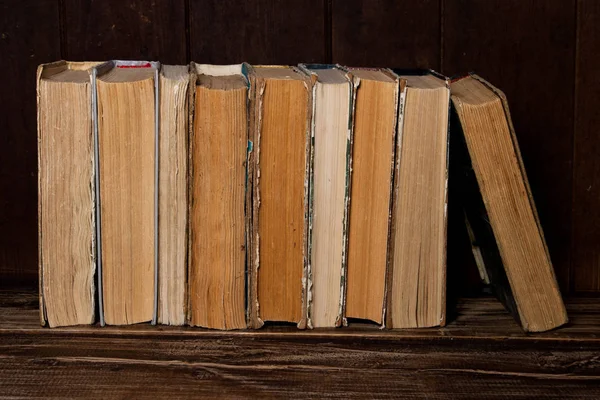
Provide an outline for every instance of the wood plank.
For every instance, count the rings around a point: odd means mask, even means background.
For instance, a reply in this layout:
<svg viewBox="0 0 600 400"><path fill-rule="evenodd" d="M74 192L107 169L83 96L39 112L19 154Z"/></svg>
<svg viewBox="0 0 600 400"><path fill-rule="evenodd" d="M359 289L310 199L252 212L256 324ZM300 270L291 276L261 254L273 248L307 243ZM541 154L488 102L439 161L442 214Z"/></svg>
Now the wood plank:
<svg viewBox="0 0 600 400"><path fill-rule="evenodd" d="M281 0L259 1L233 0L190 1L190 51L192 60L201 63L228 64L245 61L256 64L288 64L326 62L325 27L325 5L323 0L301 0L293 1Z"/></svg>
<svg viewBox="0 0 600 400"><path fill-rule="evenodd" d="M333 62L352 66L414 68L427 68L440 69L440 40L441 36L440 15L440 0L424 0L416 2L409 0L333 0L332 9L332 46Z"/></svg>
<svg viewBox="0 0 600 400"><path fill-rule="evenodd" d="M600 138L598 134L598 126L600 126L600 116L598 112L600 105L600 76L598 72L600 65L600 3L593 1L578 1L578 27L577 31L578 49L576 64L577 75L576 84L576 108L575 115L573 193L572 263L573 289L577 291L600 291L600 249L598 245L600 238L600 174Z"/></svg>
<svg viewBox="0 0 600 400"><path fill-rule="evenodd" d="M444 2L443 27L444 25L442 72L448 75L463 75L470 71L474 71L504 91L508 98L510 109L530 183L561 289L566 292L569 286L572 173L573 109L574 101L573 94L575 43L575 0L556 2L539 2L532 0L458 0Z"/></svg>
<svg viewBox="0 0 600 400"><path fill-rule="evenodd" d="M54 61L60 58L59 10L58 0L23 1L19 2L0 0L0 74L2 78L2 95L0 95L0 126L2 130L0 137L0 287L16 281L36 282L38 268L37 233L37 147L36 118L36 88L35 75L38 64Z"/></svg>
<svg viewBox="0 0 600 400"><path fill-rule="evenodd" d="M185 7L185 0L163 0L150 3L142 0L132 0L128 1L114 0L95 1L91 0L65 0L66 58L73 60L88 60L101 61L111 59L157 60L166 64L184 64L188 62L186 58Z"/></svg>
<svg viewBox="0 0 600 400"><path fill-rule="evenodd" d="M55 329L41 328L37 324L35 291L0 291L0 386L3 396L28 398L48 396L76 398L101 397L134 397L138 398L218 396L225 397L327 397L362 398L375 395L379 398L527 398L547 396L555 398L597 398L600 394L600 366L596 361L600 346L600 300L585 298L572 299L568 303L572 325L549 333L524 335L497 302L490 298L464 299L459 303L458 316L447 328L394 331L382 331L373 325L344 328L302 331L289 327L230 332L190 328L143 325L123 327L75 327Z"/></svg>

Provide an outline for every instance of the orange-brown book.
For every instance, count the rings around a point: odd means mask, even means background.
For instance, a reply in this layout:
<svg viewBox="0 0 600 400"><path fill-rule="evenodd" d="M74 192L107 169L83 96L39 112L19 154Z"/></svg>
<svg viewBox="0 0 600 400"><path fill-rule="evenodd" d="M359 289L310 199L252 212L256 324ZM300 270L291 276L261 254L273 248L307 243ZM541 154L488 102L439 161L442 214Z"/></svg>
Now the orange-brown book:
<svg viewBox="0 0 600 400"><path fill-rule="evenodd" d="M100 313L102 324L121 325L152 321L156 321L157 248L158 172L157 168L158 136L158 63L127 61L114 61L98 67L95 73L97 117L98 165L97 171L99 204L98 266L99 270Z"/></svg>
<svg viewBox="0 0 600 400"><path fill-rule="evenodd" d="M245 291L246 285L246 238L250 215L250 205L246 203L247 150L248 146L248 81L243 72L243 64L223 66L192 64L191 69L190 102L193 106L193 121L190 133L190 150L189 267L188 300L190 325L218 329L241 329L246 327Z"/></svg>
<svg viewBox="0 0 600 400"><path fill-rule="evenodd" d="M251 139L253 143L253 219L252 223L249 298L249 326L259 328L266 321L291 322L304 329L306 323L306 303L305 292L308 236L308 188L310 145L310 129L312 110L312 84L310 78L296 67L256 66L250 74L251 84Z"/></svg>
<svg viewBox="0 0 600 400"><path fill-rule="evenodd" d="M379 324L384 324L385 307L385 297L388 257L388 242L390 226L392 177L394 161L400 79L388 69L349 69L355 89L351 187L349 219L346 302L346 317L369 320Z"/></svg>
<svg viewBox="0 0 600 400"><path fill-rule="evenodd" d="M506 98L502 92L477 75L471 75L451 82L452 102L456 112L453 127L462 141L463 157L457 157L457 161L461 160L462 167L461 176L465 203L466 220L473 239L473 250L482 275L520 324L525 331L540 332L555 328L567 322L567 314L559 289L520 153Z"/></svg>

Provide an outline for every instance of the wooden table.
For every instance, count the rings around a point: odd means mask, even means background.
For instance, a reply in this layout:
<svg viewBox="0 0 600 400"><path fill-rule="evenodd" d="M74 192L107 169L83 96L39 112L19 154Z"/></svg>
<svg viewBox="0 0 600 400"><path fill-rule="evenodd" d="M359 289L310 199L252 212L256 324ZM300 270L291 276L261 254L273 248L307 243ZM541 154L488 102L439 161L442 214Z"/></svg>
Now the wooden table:
<svg viewBox="0 0 600 400"><path fill-rule="evenodd" d="M65 398L196 398L200 397L367 398L539 398L600 398L600 298L572 298L566 303L571 321L568 326L548 333L531 335L524 334L499 303L493 298L460 299L448 326L441 329L391 331L364 324L352 324L347 328L303 331L290 327L267 327L258 331L223 332L192 328L142 325L119 327L84 326L54 329L39 327L36 290L0 290L0 396L12 398L58 397Z"/></svg>

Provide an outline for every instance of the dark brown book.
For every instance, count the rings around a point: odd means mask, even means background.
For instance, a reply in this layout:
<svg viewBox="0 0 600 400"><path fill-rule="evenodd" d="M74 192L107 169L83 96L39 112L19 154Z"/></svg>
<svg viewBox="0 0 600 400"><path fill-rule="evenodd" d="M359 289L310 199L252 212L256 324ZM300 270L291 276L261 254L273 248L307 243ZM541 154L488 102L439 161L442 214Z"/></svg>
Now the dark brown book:
<svg viewBox="0 0 600 400"><path fill-rule="evenodd" d="M502 92L475 74L451 82L452 100L456 112L455 127L466 145L461 157L464 171L460 174L463 178L466 218L473 241L473 250L482 273L488 279L498 296L526 331L539 332L555 328L567 322L567 313L557 283L554 271L521 157L506 98Z"/></svg>
<svg viewBox="0 0 600 400"><path fill-rule="evenodd" d="M249 325L257 329L266 321L294 322L302 329L306 324L306 302L305 293L308 235L308 190L311 118L312 112L312 83L310 78L295 67L265 67L259 66L254 68L250 75L252 86L251 102L252 106L251 136L253 143L253 210L249 297Z"/></svg>

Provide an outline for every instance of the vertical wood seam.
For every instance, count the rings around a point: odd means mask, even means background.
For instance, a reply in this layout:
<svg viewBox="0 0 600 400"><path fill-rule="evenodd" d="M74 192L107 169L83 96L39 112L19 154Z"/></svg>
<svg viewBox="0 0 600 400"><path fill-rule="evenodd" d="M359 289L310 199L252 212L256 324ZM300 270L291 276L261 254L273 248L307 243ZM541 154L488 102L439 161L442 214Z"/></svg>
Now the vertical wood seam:
<svg viewBox="0 0 600 400"><path fill-rule="evenodd" d="M332 58L333 48L333 42L332 38L333 34L333 6L332 4L333 0L324 0L324 46L325 62L329 64L333 62Z"/></svg>
<svg viewBox="0 0 600 400"><path fill-rule="evenodd" d="M185 53L186 60L186 64L189 64L191 61L191 35L190 31L191 27L191 19L190 4L190 0L184 0L184 16L185 32L186 48L185 46L186 54Z"/></svg>
<svg viewBox="0 0 600 400"><path fill-rule="evenodd" d="M58 0L58 14L59 36L59 51L60 55L63 60L67 60L69 57L67 44L67 40L66 15L66 0Z"/></svg>
<svg viewBox="0 0 600 400"><path fill-rule="evenodd" d="M568 268L568 280L565 286L569 294L576 292L575 281L575 265L573 265L575 250L575 225L574 216L576 196L576 156L576 152L578 125L578 95L579 77L580 29L580 0L575 1L575 33L574 70L573 93L573 120L572 143L571 176L572 180L571 187L570 233L570 238Z"/></svg>
<svg viewBox="0 0 600 400"><path fill-rule="evenodd" d="M445 0L440 0L439 7L439 22L440 36L439 67L439 71L444 74L444 17L445 19L444 12L444 8Z"/></svg>

